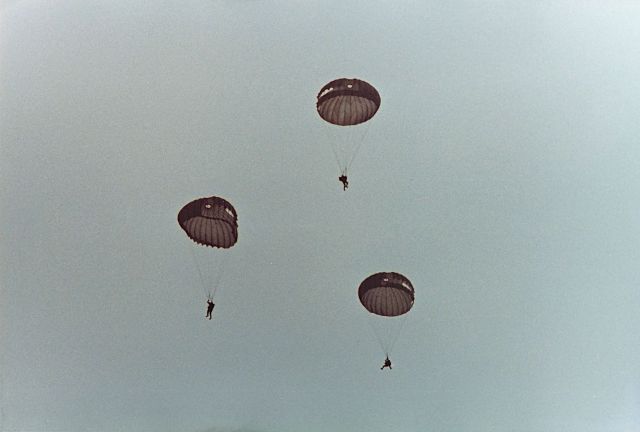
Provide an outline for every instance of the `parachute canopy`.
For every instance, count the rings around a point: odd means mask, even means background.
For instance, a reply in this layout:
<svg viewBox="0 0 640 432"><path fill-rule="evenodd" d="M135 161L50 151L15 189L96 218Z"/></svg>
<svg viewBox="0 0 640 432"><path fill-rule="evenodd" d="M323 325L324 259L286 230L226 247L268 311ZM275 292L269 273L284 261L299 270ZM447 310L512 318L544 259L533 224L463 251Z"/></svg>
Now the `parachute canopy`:
<svg viewBox="0 0 640 432"><path fill-rule="evenodd" d="M363 306L370 312L377 315L388 317L392 317L402 315L406 313L412 308L414 301L414 289L410 281L404 276L398 273L392 272L380 272L372 275L366 278L360 285L358 291L359 298Z"/></svg>
<svg viewBox="0 0 640 432"><path fill-rule="evenodd" d="M195 200L189 203L182 208L178 215L178 223L190 239L199 244L219 248L230 248L237 242L238 234L237 214L234 208L229 202L222 198L213 196Z"/></svg>
<svg viewBox="0 0 640 432"><path fill-rule="evenodd" d="M326 121L333 124L341 126L347 126L356 125L370 120L375 114L380 107L381 99L379 94L375 88L366 82L355 78L352 79L342 78L333 81L325 85L320 91L317 96L317 110L320 116Z"/></svg>

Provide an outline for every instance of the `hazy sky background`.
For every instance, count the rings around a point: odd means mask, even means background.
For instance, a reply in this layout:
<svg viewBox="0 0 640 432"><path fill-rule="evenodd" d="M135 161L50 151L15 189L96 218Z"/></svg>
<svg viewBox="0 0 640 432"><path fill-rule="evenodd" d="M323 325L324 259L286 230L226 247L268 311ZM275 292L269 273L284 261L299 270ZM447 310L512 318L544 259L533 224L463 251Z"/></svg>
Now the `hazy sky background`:
<svg viewBox="0 0 640 432"><path fill-rule="evenodd" d="M0 12L1 367L0 429L4 431L330 432L491 431L631 432L640 430L640 3L629 1L214 1L23 1L6 1ZM178 210L192 199L212 195L228 198L239 214L239 241L226 258L213 321L204 320L204 300L189 242L175 220ZM342 192L326 129L315 110L315 95L325 83L339 77L359 77L377 87L383 100L350 171L350 190ZM395 270L412 279L417 299L393 352L394 370L380 372L383 356L355 290L366 275Z"/></svg>

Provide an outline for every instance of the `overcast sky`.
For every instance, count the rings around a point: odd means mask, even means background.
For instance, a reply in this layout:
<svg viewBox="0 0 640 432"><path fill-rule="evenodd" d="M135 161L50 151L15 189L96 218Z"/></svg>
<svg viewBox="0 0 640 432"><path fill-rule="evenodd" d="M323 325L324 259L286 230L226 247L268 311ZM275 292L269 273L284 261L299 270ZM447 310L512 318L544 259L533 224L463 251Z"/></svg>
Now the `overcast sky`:
<svg viewBox="0 0 640 432"><path fill-rule="evenodd" d="M59 1L7 0L0 9L0 138L1 368L0 431L301 432L484 432L630 432L640 430L640 5L633 1L471 1L63 0ZM342 191L330 141L343 138L320 119L315 109L316 94L325 83L340 77L358 77L376 86L383 100L349 171L350 189ZM201 267L221 277L213 320L204 320L205 302L197 265L210 257L187 239L175 220L180 207L192 200L214 194L232 202L239 217L239 243ZM377 323L359 304L356 288L365 277L379 271L397 271L411 279L417 296L392 352L393 370L380 371L384 355L374 334Z"/></svg>

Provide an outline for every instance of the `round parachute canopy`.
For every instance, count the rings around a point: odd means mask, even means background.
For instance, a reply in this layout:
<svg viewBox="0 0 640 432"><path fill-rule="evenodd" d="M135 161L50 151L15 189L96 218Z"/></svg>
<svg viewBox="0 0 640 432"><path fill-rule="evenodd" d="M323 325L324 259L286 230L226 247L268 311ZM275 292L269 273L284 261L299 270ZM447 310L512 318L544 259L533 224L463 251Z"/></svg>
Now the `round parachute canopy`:
<svg viewBox="0 0 640 432"><path fill-rule="evenodd" d="M194 200L183 207L178 214L178 223L190 239L199 244L219 248L230 248L237 242L238 236L237 214L234 208L229 202L224 199L215 196Z"/></svg>
<svg viewBox="0 0 640 432"><path fill-rule="evenodd" d="M375 114L380 107L381 99L379 94L375 88L366 82L355 78L352 79L342 78L333 81L325 85L318 94L317 99L317 110L320 116L326 121L333 124L341 126L347 126L356 125L370 120Z"/></svg>
<svg viewBox="0 0 640 432"><path fill-rule="evenodd" d="M404 276L398 273L392 272L380 272L372 275L366 278L360 285L358 291L359 298L363 306L370 312L377 315L388 317L392 317L402 315L406 313L412 308L415 296L413 287L410 281Z"/></svg>

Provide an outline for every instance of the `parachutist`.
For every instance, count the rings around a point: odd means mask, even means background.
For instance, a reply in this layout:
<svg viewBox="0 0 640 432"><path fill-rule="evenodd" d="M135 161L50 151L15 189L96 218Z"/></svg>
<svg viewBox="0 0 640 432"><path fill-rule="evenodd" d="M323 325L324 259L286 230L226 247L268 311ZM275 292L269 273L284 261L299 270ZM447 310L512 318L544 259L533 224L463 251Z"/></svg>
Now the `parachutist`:
<svg viewBox="0 0 640 432"><path fill-rule="evenodd" d="M224 250L233 247L238 239L238 226L236 209L229 202L222 198L214 196L194 200L185 205L179 212L177 218L178 223L190 240L199 245L196 249L202 251L200 259L213 252L211 256L217 261L223 257L226 253L220 255L212 250L219 249ZM192 252L202 288L207 299L206 318L211 319L214 306L212 301L215 296L223 267L222 263L211 266L211 270L206 271L202 262L196 257L196 253ZM207 248L211 252L206 252Z"/></svg>
<svg viewBox="0 0 640 432"><path fill-rule="evenodd" d="M348 187L348 183L347 176L344 174L342 174L339 178L338 176L339 182L340 180L343 184L343 190L347 191L346 190Z"/></svg>
<svg viewBox="0 0 640 432"><path fill-rule="evenodd" d="M380 107L381 97L377 90L370 84L365 81L355 78L339 78L328 83L320 89L317 95L316 109L321 119L328 124L337 126L336 133L336 139L331 142L332 149L342 175L338 178L342 182L345 192L348 187L347 177L346 173L365 137L367 128L351 128L357 125L368 122L372 119ZM338 133L338 129L344 129Z"/></svg>
<svg viewBox="0 0 640 432"><path fill-rule="evenodd" d="M210 300L212 299L207 299L207 308L206 319L207 317L210 321L212 318L212 312L215 306L215 304Z"/></svg>
<svg viewBox="0 0 640 432"><path fill-rule="evenodd" d="M382 350L386 357L382 370L386 367L392 369L391 362L389 356L402 326L404 318L397 318L409 313L413 306L415 299L414 287L408 279L400 273L392 272L379 272L368 277L361 283L358 289L358 296L365 309L372 314L386 318L383 320L375 319L376 323L372 326ZM385 320L388 324L381 324Z"/></svg>
<svg viewBox="0 0 640 432"><path fill-rule="evenodd" d="M385 367L389 367L387 368L392 369L391 362L388 356L387 356L381 369L382 371Z"/></svg>

